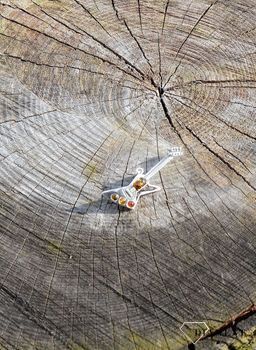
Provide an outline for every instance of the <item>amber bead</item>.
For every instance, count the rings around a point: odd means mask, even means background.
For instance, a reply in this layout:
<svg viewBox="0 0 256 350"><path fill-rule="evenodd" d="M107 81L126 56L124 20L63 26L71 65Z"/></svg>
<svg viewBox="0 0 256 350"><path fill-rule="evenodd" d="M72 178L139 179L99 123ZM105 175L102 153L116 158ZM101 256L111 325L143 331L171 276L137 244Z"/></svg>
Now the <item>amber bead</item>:
<svg viewBox="0 0 256 350"><path fill-rule="evenodd" d="M126 201L125 197L120 197L118 203L123 206L125 206L126 202Z"/></svg>
<svg viewBox="0 0 256 350"><path fill-rule="evenodd" d="M133 183L133 187L137 190L140 190L145 184L145 180L142 178L140 178Z"/></svg>
<svg viewBox="0 0 256 350"><path fill-rule="evenodd" d="M133 208L134 207L136 203L133 201L128 201L127 205L129 208Z"/></svg>
<svg viewBox="0 0 256 350"><path fill-rule="evenodd" d="M119 195L117 193L113 193L111 196L111 200L115 202L119 199Z"/></svg>

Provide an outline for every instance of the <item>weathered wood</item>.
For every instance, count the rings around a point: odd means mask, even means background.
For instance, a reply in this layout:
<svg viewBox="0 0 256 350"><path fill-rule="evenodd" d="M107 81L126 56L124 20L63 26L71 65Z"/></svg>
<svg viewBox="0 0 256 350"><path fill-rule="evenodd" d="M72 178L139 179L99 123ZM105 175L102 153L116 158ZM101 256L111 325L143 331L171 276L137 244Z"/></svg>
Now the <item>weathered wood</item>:
<svg viewBox="0 0 256 350"><path fill-rule="evenodd" d="M186 321L206 321L213 332L229 319L255 303L256 263L255 209L256 165L255 147L256 127L255 119L256 103L255 31L256 13L254 0L215 1L211 0L133 0L128 1L114 0L1 0L1 82L0 149L1 233L0 344L3 349L171 349L187 349L187 341L178 328ZM101 198L103 189L128 183L139 165L148 170L172 146L183 146L184 156L167 165L153 180L164 188L161 192L142 198L137 210L127 212ZM209 349L212 343L208 338L197 343L199 349Z"/></svg>

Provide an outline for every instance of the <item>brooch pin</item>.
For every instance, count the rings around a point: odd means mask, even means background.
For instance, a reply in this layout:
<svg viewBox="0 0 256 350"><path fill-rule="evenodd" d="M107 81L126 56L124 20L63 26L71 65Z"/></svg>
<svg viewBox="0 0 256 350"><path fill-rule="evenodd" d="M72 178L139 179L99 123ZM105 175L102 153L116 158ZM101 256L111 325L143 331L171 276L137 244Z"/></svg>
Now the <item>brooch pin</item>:
<svg viewBox="0 0 256 350"><path fill-rule="evenodd" d="M102 192L102 195L108 195L111 201L121 206L126 207L130 209L134 209L138 202L140 197L144 195L153 193L162 189L158 186L152 185L149 182L150 178L152 177L164 167L173 157L182 155L181 148L175 147L171 148L167 155L163 158L154 166L148 172L144 174L144 170L141 168L137 168L137 174L129 185L109 190ZM151 189L146 190L146 187L151 187Z"/></svg>

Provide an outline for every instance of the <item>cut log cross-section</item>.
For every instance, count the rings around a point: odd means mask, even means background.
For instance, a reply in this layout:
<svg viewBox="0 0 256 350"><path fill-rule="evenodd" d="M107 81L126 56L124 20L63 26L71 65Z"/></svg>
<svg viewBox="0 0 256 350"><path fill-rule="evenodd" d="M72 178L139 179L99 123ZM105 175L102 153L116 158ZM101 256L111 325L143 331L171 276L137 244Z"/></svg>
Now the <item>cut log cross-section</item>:
<svg viewBox="0 0 256 350"><path fill-rule="evenodd" d="M236 315L253 314L256 297L255 209L256 169L256 67L255 63L256 17L255 0L128 0L0 0L0 34L1 46L0 183L0 349L65 349L120 350L187 349L188 341L179 329L184 322L206 322L214 335ZM142 197L134 210L125 210L101 196L102 191L129 184L139 166L148 172L174 146L183 148L183 155L168 163L151 181L162 191ZM209 350L211 342L209 335L196 343L196 347Z"/></svg>

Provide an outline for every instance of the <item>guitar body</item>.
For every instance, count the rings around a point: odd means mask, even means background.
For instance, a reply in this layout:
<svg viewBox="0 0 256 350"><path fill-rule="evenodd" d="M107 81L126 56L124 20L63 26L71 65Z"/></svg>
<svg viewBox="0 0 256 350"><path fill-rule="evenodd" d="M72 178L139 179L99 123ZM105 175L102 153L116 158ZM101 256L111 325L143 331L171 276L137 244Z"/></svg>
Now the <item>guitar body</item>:
<svg viewBox="0 0 256 350"><path fill-rule="evenodd" d="M160 190L159 186L150 185L147 180L145 176L142 168L137 168L137 174L130 184L126 186L109 190L103 192L102 195L109 195L111 201L123 207L127 207L129 209L134 209L136 206L141 196L147 194L155 192ZM153 188L150 190L143 190L149 186Z"/></svg>

